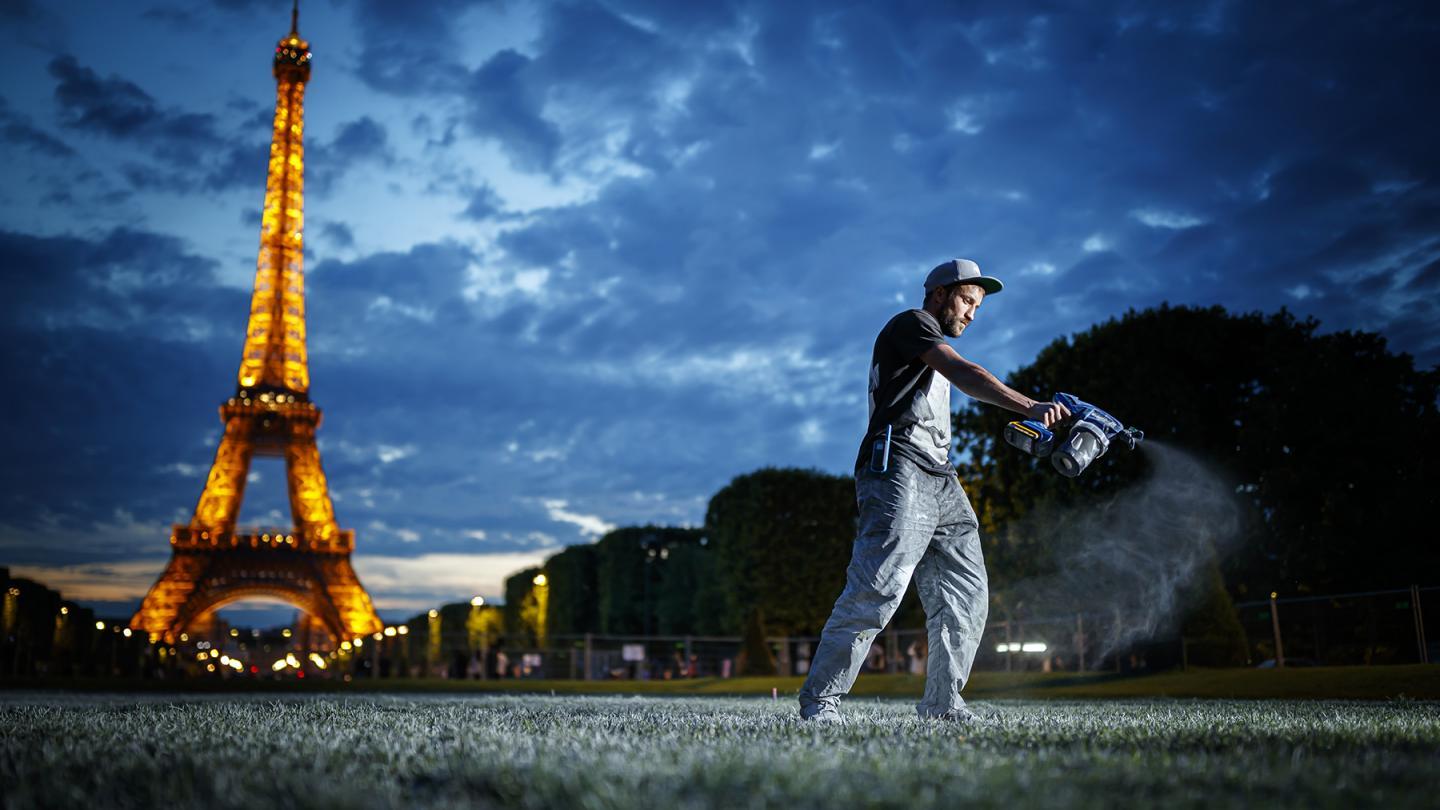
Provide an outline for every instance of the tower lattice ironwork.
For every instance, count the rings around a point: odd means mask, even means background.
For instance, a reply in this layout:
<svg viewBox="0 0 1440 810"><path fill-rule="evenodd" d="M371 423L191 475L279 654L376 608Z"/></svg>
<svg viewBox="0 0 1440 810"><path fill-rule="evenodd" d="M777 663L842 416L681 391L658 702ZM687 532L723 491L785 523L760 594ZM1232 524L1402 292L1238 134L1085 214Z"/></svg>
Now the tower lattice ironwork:
<svg viewBox="0 0 1440 810"><path fill-rule="evenodd" d="M242 598L270 595L297 606L327 630L336 641L375 633L383 626L351 565L355 532L338 527L316 443L322 412L310 401L303 277L303 100L311 69L310 44L299 36L298 10L293 10L291 31L279 41L272 61L277 93L256 276L235 394L219 407L225 430L191 521L173 526L171 560L130 621L131 627L171 644L188 627L205 624L217 608ZM278 529L245 528L236 525L252 458L257 454L284 457L293 527Z"/></svg>

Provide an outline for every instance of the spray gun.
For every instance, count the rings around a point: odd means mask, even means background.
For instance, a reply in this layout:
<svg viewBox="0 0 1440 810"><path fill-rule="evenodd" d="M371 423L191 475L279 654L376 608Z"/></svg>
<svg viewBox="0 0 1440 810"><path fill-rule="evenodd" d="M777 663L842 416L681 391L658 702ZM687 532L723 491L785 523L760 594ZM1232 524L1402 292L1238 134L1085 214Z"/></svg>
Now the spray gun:
<svg viewBox="0 0 1440 810"><path fill-rule="evenodd" d="M1143 431L1133 427L1127 428L1109 413L1066 393L1057 393L1052 401L1066 407L1071 413L1069 433L1062 439L1057 439L1056 434L1036 420L1011 421L1005 428L1004 435L1007 442L1030 454L1040 458L1050 457L1053 465L1064 476L1074 478L1108 450L1112 440L1132 450L1144 437Z"/></svg>

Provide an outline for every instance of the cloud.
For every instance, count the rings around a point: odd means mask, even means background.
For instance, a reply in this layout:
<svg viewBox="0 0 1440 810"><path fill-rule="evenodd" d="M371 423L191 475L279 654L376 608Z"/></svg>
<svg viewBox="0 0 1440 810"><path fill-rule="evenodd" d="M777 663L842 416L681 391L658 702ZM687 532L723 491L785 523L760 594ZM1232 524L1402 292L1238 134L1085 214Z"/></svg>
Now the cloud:
<svg viewBox="0 0 1440 810"><path fill-rule="evenodd" d="M151 95L134 83L114 75L104 78L90 68L83 66L71 55L60 55L51 60L48 71L57 81L55 97L61 109L61 121L68 127L123 140L144 140L166 148L181 150L176 156L182 160L195 160L205 151L224 147L226 141L217 133L215 120L211 115L182 112L161 107Z"/></svg>
<svg viewBox="0 0 1440 810"><path fill-rule="evenodd" d="M518 570L540 564L546 555L540 551L504 554L425 554L414 557L399 557L356 554L353 561L357 574L379 610L424 610L445 602L468 600L475 595L482 595L491 603L500 602L504 592L503 580Z"/></svg>
<svg viewBox="0 0 1440 810"><path fill-rule="evenodd" d="M68 159L77 157L77 153L69 145L47 132L34 126L23 116L12 110L2 97L0 99L0 137L7 143L17 148L26 150L35 154L53 158Z"/></svg>
<svg viewBox="0 0 1440 810"><path fill-rule="evenodd" d="M11 565L11 575L31 579L61 592L66 599L89 601L134 601L136 608L164 568L169 556L113 562L100 562L69 565Z"/></svg>
<svg viewBox="0 0 1440 810"><path fill-rule="evenodd" d="M482 221L493 217L501 212L504 206L503 201L490 185L482 185L471 194L470 199L462 214L464 218L477 221Z"/></svg>
<svg viewBox="0 0 1440 810"><path fill-rule="evenodd" d="M471 77L464 97L467 104L466 121L472 131L481 137L497 139L520 168L534 170L550 170L560 149L561 135L556 125L545 118L542 111L543 101L540 90L526 77L531 59L513 50L503 50L476 70Z"/></svg>
<svg viewBox="0 0 1440 810"><path fill-rule="evenodd" d="M615 525L607 522L597 516L579 513L566 509L568 501L560 499L550 499L542 501L551 520L562 522L571 523L579 527L581 533L588 536L598 537L614 530Z"/></svg>

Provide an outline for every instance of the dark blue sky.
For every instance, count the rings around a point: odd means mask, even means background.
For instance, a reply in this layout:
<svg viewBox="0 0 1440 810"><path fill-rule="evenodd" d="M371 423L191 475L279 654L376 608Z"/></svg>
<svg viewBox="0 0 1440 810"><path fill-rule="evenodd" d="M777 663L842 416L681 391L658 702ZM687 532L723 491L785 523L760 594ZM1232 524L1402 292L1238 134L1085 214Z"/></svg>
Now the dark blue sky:
<svg viewBox="0 0 1440 810"><path fill-rule="evenodd" d="M1006 282L956 348L1003 376L1051 341L1131 308L1174 302L1315 315L1326 330L1376 329L1428 367L1440 361L1440 199L1436 86L1440 6L1433 3L958 3L352 2L309 1L300 22L315 55L307 102L307 277L313 398L327 411L320 444L341 525L358 529L357 569L388 619L477 592L495 597L504 574L618 524L701 522L708 497L735 475L771 464L847 472L865 419L865 367L876 330L896 311L919 304L923 274L940 259L966 255ZM269 56L288 24L288 2L0 2L0 275L5 382L0 563L120 612L134 605L166 560L168 523L189 518L220 433L215 406L233 391L256 256L273 93ZM288 521L281 463L256 465L242 523Z"/></svg>

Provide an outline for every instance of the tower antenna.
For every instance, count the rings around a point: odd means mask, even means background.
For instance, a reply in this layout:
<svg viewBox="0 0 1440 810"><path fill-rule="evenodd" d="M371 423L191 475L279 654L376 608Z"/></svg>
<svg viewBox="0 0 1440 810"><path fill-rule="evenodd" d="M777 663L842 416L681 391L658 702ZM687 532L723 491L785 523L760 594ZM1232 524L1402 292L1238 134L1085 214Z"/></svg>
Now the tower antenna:
<svg viewBox="0 0 1440 810"><path fill-rule="evenodd" d="M298 34L298 0L293 0L292 9L292 27L290 32L293 36Z"/></svg>

